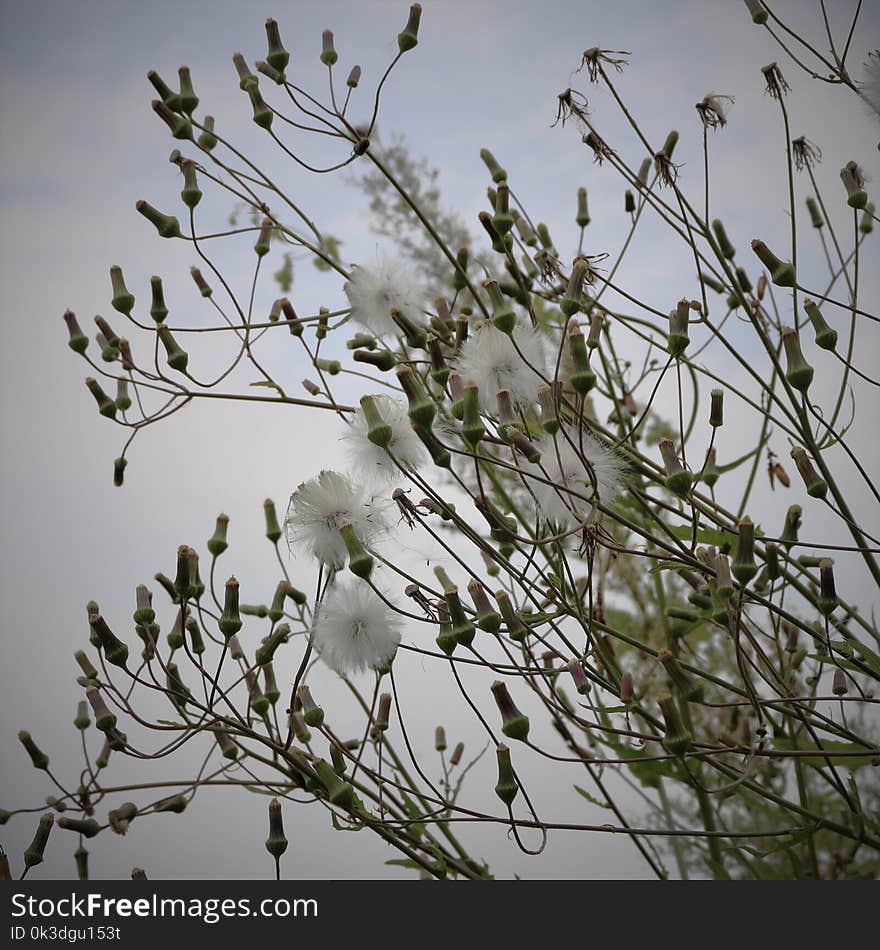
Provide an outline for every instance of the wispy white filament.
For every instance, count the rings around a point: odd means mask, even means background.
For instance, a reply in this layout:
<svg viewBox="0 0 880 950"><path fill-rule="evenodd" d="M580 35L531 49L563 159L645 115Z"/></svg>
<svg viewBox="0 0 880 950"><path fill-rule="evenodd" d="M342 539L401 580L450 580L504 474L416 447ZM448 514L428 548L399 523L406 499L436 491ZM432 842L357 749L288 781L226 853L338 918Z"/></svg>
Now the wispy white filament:
<svg viewBox="0 0 880 950"><path fill-rule="evenodd" d="M408 405L406 401L381 394L372 397L376 407L383 419L391 428L391 440L386 449L369 441L368 436L369 427L362 408L354 414L351 424L341 437L351 466L359 475L379 480L389 480L399 472L399 467L413 472L428 460L427 452L413 430L408 417ZM394 460L388 455L393 454Z"/></svg>
<svg viewBox="0 0 880 950"><path fill-rule="evenodd" d="M364 488L357 486L346 476L332 470L324 470L315 478L301 484L291 496L285 522L288 540L293 545L303 546L325 566L341 569L346 563L347 551L339 529L344 523L351 523L362 545L369 545L387 526L380 509Z"/></svg>
<svg viewBox="0 0 880 950"><path fill-rule="evenodd" d="M337 583L328 592L317 613L313 635L313 645L324 663L340 675L346 675L370 668L376 670L388 664L394 657L401 640L401 621L399 615L392 611L366 583Z"/></svg>
<svg viewBox="0 0 880 950"><path fill-rule="evenodd" d="M546 374L544 346L540 334L531 327L519 327L514 331L512 343L509 336L495 328L492 324L484 322L477 326L462 346L455 365L464 382L476 384L479 390L481 402L485 407L494 407L497 391L507 389L516 404L527 405L536 402L538 389L542 382L539 373Z"/></svg>
<svg viewBox="0 0 880 950"><path fill-rule="evenodd" d="M401 332L391 317L391 310L398 310L415 323L420 322L421 294L418 287L410 275L394 260L381 254L374 267L356 266L343 288L350 302L352 319L376 336L395 335Z"/></svg>

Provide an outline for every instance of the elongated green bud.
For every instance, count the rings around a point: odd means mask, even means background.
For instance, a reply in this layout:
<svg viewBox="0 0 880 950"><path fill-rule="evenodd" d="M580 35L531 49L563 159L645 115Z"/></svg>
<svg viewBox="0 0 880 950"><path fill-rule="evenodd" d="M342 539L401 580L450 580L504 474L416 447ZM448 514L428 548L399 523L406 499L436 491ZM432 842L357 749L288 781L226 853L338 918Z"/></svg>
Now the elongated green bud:
<svg viewBox="0 0 880 950"><path fill-rule="evenodd" d="M780 576L781 572L778 551L778 545L774 542L767 542L765 546L765 565L767 573L767 577L770 581L774 581Z"/></svg>
<svg viewBox="0 0 880 950"><path fill-rule="evenodd" d="M61 817L57 823L58 827L67 830L75 831L86 838L91 838L96 836L100 831L100 824L93 818L79 819L68 817Z"/></svg>
<svg viewBox="0 0 880 950"><path fill-rule="evenodd" d="M25 868L28 869L41 863L44 858L44 853L50 833L55 822L54 816L50 811L41 816L35 835L31 843L23 853Z"/></svg>
<svg viewBox="0 0 880 950"><path fill-rule="evenodd" d="M768 11L760 0L745 0L745 3L755 25L762 25L766 23L768 18Z"/></svg>
<svg viewBox="0 0 880 950"><path fill-rule="evenodd" d="M492 633L496 633L501 628L502 618L499 612L494 609L484 588L475 578L468 583L468 592L474 605L477 615L476 625L482 630Z"/></svg>
<svg viewBox="0 0 880 950"><path fill-rule="evenodd" d="M331 765L326 760L319 758L314 761L314 768L322 785L326 789L329 802L342 808L347 811L351 811L355 804L355 794L353 786L347 782L343 781Z"/></svg>
<svg viewBox="0 0 880 950"><path fill-rule="evenodd" d="M77 650L74 655L75 660L80 667L87 679L94 680L98 678L98 671L90 661L85 653L81 650Z"/></svg>
<svg viewBox="0 0 880 950"><path fill-rule="evenodd" d="M629 188L625 192L625 198L624 202L625 208L625 213L630 214L634 214L636 206L635 197L633 193Z"/></svg>
<svg viewBox="0 0 880 950"><path fill-rule="evenodd" d="M362 396L360 402L368 428L367 437L370 442L380 447L387 447L391 441L393 434L392 428L383 418L373 396Z"/></svg>
<svg viewBox="0 0 880 950"><path fill-rule="evenodd" d="M850 161L841 169L840 176L848 195L847 204L852 208L859 210L864 209L867 203L867 194L864 188L864 179L856 162Z"/></svg>
<svg viewBox="0 0 880 950"><path fill-rule="evenodd" d="M88 706L87 702L83 700L78 702L76 716L74 720L74 724L77 729L84 731L90 726L91 722L88 711Z"/></svg>
<svg viewBox="0 0 880 950"><path fill-rule="evenodd" d="M665 736L662 742L664 748L672 755L683 755L690 747L693 741L693 736L683 723L679 709L675 700L670 694L663 694L657 698L665 723Z"/></svg>
<svg viewBox="0 0 880 950"><path fill-rule="evenodd" d="M715 388L711 391L710 398L710 412L709 423L712 428L720 428L723 424L723 409L724 395L723 390Z"/></svg>
<svg viewBox="0 0 880 950"><path fill-rule="evenodd" d="M410 366L402 365L397 368L396 375L407 397L409 408L408 415L415 428L430 429L436 411L434 403L426 394L416 374Z"/></svg>
<svg viewBox="0 0 880 950"><path fill-rule="evenodd" d="M447 749L447 740L445 730L443 726L437 726L435 729L435 751L442 752Z"/></svg>
<svg viewBox="0 0 880 950"><path fill-rule="evenodd" d="M290 722L292 730L297 741L303 744L307 744L311 739L311 733L307 727L302 712L298 710L291 714Z"/></svg>
<svg viewBox="0 0 880 950"><path fill-rule="evenodd" d="M147 77L155 89L163 103L172 111L179 111L182 107L182 103L180 94L175 92L165 83L161 77L154 69L148 72Z"/></svg>
<svg viewBox="0 0 880 950"><path fill-rule="evenodd" d="M545 384L541 384L538 390L538 398L541 409L541 423L542 429L548 434L552 436L559 431L560 425L557 412L556 388L550 385Z"/></svg>
<svg viewBox="0 0 880 950"><path fill-rule="evenodd" d="M398 47L401 54L413 49L418 44L418 33L422 9L420 4L416 3L411 5L407 22L403 31L397 36Z"/></svg>
<svg viewBox="0 0 880 950"><path fill-rule="evenodd" d="M266 20L265 25L268 51L267 49L266 62L276 70L283 73L289 63L290 55L288 51L284 47L280 35L278 24L275 20L270 18Z"/></svg>
<svg viewBox="0 0 880 950"><path fill-rule="evenodd" d="M588 694L592 688L589 680L586 675L581 661L577 659L573 659L567 665L567 669L573 680L576 689L579 694L584 695Z"/></svg>
<svg viewBox="0 0 880 950"><path fill-rule="evenodd" d="M69 333L68 346L75 352L79 354L85 353L88 347L88 338L82 330L73 311L68 310L62 315Z"/></svg>
<svg viewBox="0 0 880 950"><path fill-rule="evenodd" d="M160 325L157 331L160 339L166 351L168 364L172 368L184 374L188 364L188 355L176 341L168 327Z"/></svg>
<svg viewBox="0 0 880 950"><path fill-rule="evenodd" d="M474 452L485 434L485 428L480 417L479 391L476 385L469 383L464 386L463 397L463 416L462 437Z"/></svg>
<svg viewBox="0 0 880 950"><path fill-rule="evenodd" d="M170 813L179 814L184 812L187 806L188 801L184 795L178 795L163 799L154 806L155 813Z"/></svg>
<svg viewBox="0 0 880 950"><path fill-rule="evenodd" d="M306 724L315 728L320 728L324 721L324 710L316 704L307 685L299 685L297 692L297 698L301 706L303 717Z"/></svg>
<svg viewBox="0 0 880 950"><path fill-rule="evenodd" d="M872 202L868 202L865 206L859 225L859 229L860 233L867 235L873 232L874 226L875 207Z"/></svg>
<svg viewBox="0 0 880 950"><path fill-rule="evenodd" d="M723 224L719 219L712 220L712 228L722 255L725 259L732 259L735 255L735 248L730 242Z"/></svg>
<svg viewBox="0 0 880 950"><path fill-rule="evenodd" d="M98 406L100 414L111 419L115 418L116 412L116 406L97 381L90 377L85 380L87 387L94 398Z"/></svg>
<svg viewBox="0 0 880 950"><path fill-rule="evenodd" d="M117 725L117 717L108 707L101 694L97 688L91 688L86 691L86 697L92 709L95 719L95 725L98 730L106 733Z"/></svg>
<svg viewBox="0 0 880 950"><path fill-rule="evenodd" d="M214 116L205 116L202 123L203 130L197 141L199 147L209 152L217 145L218 140L214 132Z"/></svg>
<svg viewBox="0 0 880 950"><path fill-rule="evenodd" d="M187 704L192 698L192 693L183 681L177 664L172 662L167 664L166 671L166 692L170 700L181 715L185 714Z"/></svg>
<svg viewBox="0 0 880 950"><path fill-rule="evenodd" d="M492 153L487 149L481 149L480 153L480 157L490 172L493 182L499 183L507 180L507 172L497 161Z"/></svg>
<svg viewBox="0 0 880 950"><path fill-rule="evenodd" d="M180 545L177 551L177 565L175 577L173 584L176 598L182 603L190 597L193 593L193 586L194 577L191 577L191 569L188 555L191 549L186 545Z"/></svg>
<svg viewBox="0 0 880 950"><path fill-rule="evenodd" d="M218 624L220 630L227 642L241 629L242 625L239 608L239 583L234 576L228 579L225 586L225 592L224 609Z"/></svg>
<svg viewBox="0 0 880 950"><path fill-rule="evenodd" d="M528 717L521 712L516 706L510 695L506 684L498 679L490 687L502 718L501 732L509 738L525 741L528 736L530 725Z"/></svg>
<svg viewBox="0 0 880 950"><path fill-rule="evenodd" d="M664 464L665 474L665 485L671 491L681 496L687 495L693 483L693 474L684 467L679 459L672 441L668 439L663 439L658 444Z"/></svg>
<svg viewBox="0 0 880 950"><path fill-rule="evenodd" d="M277 625L271 635L265 640L257 650L255 656L255 665L260 666L264 666L271 662L278 647L289 640L290 626L286 623L282 623Z"/></svg>
<svg viewBox="0 0 880 950"><path fill-rule="evenodd" d="M269 700L260 689L258 677L255 670L248 670L245 674L245 682L248 690L250 707L257 716L264 717L267 713L270 706Z"/></svg>
<svg viewBox="0 0 880 950"><path fill-rule="evenodd" d="M166 238L173 238L182 237L178 219L171 215L164 215L144 200L139 200L136 204L136 210L155 226L160 236Z"/></svg>
<svg viewBox="0 0 880 950"><path fill-rule="evenodd" d="M271 126L274 118L274 114L270 107L264 101L258 88L254 87L248 90L253 113L252 118L253 122L262 128L268 130Z"/></svg>
<svg viewBox="0 0 880 950"><path fill-rule="evenodd" d="M565 293L560 301L560 308L566 316L573 316L582 308L583 298L583 286L588 268L587 260L579 256L574 263Z"/></svg>
<svg viewBox="0 0 880 950"><path fill-rule="evenodd" d="M37 770L47 770L49 763L49 757L36 745L29 732L23 730L18 733L18 737L31 759L32 763Z"/></svg>
<svg viewBox="0 0 880 950"><path fill-rule="evenodd" d="M180 89L181 110L191 116L199 104L199 98L195 93L192 83L190 70L188 66L181 66L178 70Z"/></svg>
<svg viewBox="0 0 880 950"><path fill-rule="evenodd" d="M811 221L813 227L819 229L823 227L824 222L818 206L814 198L808 196L806 203Z"/></svg>
<svg viewBox="0 0 880 950"><path fill-rule="evenodd" d="M515 220L514 214L510 212L509 201L509 188L506 182L501 182L495 194L494 207L495 213L492 219L492 223L497 234L502 237L508 233L513 228Z"/></svg>
<svg viewBox="0 0 880 950"><path fill-rule="evenodd" d="M419 427L413 427L416 434L419 439L428 451L435 465L444 468L451 468L451 454L435 437L430 429L426 429Z"/></svg>
<svg viewBox="0 0 880 950"><path fill-rule="evenodd" d="M99 613L90 613L88 619L91 630L103 650L107 662L120 667L125 667L128 655L128 646L115 636Z"/></svg>
<svg viewBox="0 0 880 950"><path fill-rule="evenodd" d="M354 361L368 364L376 366L381 372L387 372L394 368L397 364L397 359L393 353L385 350L374 352L359 349L354 352L353 357Z"/></svg>
<svg viewBox="0 0 880 950"><path fill-rule="evenodd" d="M817 600L818 610L827 618L833 613L839 602L836 592L832 560L826 558L821 560L819 564L820 576L820 591Z"/></svg>
<svg viewBox="0 0 880 950"><path fill-rule="evenodd" d="M284 831L281 805L277 798L272 798L268 806L269 826L269 833L265 845L266 849L274 858L278 859L287 851L288 843Z"/></svg>
<svg viewBox="0 0 880 950"><path fill-rule="evenodd" d="M207 543L207 548L212 557L216 558L223 554L228 547L227 537L227 533L229 518L226 514L221 513L216 520L216 525L214 533Z"/></svg>
<svg viewBox="0 0 880 950"><path fill-rule="evenodd" d="M121 268L115 265L110 268L110 275L113 295L111 302L112 306L119 312L129 316L136 300L133 295L127 290Z"/></svg>
<svg viewBox="0 0 880 950"><path fill-rule="evenodd" d="M576 222L579 227L584 228L589 225L591 218L589 213L587 189L583 187L578 189L577 198L577 207Z"/></svg>
<svg viewBox="0 0 880 950"><path fill-rule="evenodd" d="M518 794L519 786L511 761L509 748L503 744L499 744L496 748L496 755L498 767L498 778L495 788L496 794L509 808Z"/></svg>
<svg viewBox="0 0 880 950"><path fill-rule="evenodd" d="M508 636L514 641L521 642L527 638L528 629L515 609L506 591L500 590L495 592L495 598L504 621Z"/></svg>
<svg viewBox="0 0 880 950"><path fill-rule="evenodd" d="M815 332L815 342L818 347L828 350L834 350L838 339L838 333L827 324L819 308L813 300L806 299L803 305Z"/></svg>
<svg viewBox="0 0 880 950"><path fill-rule="evenodd" d="M374 559L362 546L353 527L349 522L340 526L339 530L346 547L349 557L349 570L357 576L365 579L369 577L374 565Z"/></svg>
<svg viewBox="0 0 880 950"><path fill-rule="evenodd" d="M794 265L789 262L783 262L772 253L763 241L756 239L751 242L751 246L754 252L770 273L772 281L779 286L792 287L796 285L796 277Z"/></svg>
<svg viewBox="0 0 880 950"><path fill-rule="evenodd" d="M782 341L786 355L787 365L786 379L792 387L806 393L813 379L814 369L806 362L801 349L798 334L793 328L785 328L782 332Z"/></svg>
<svg viewBox="0 0 880 950"><path fill-rule="evenodd" d="M586 345L580 326L574 323L569 327L567 335L568 345L573 367L569 382L572 388L581 396L585 395L596 385L596 375L590 365L590 352Z"/></svg>
<svg viewBox="0 0 880 950"><path fill-rule="evenodd" d="M824 498L828 488L827 483L816 471L804 448L797 446L791 449L791 456L795 461L798 471L804 482L808 496L819 498Z"/></svg>
<svg viewBox="0 0 880 950"><path fill-rule="evenodd" d="M690 305L688 299L683 299L677 304L676 309L670 312L669 319L669 331L667 343L667 350L671 356L678 358L684 353L690 342L688 331Z"/></svg>
<svg viewBox="0 0 880 950"><path fill-rule="evenodd" d="M514 311L501 292L498 282L490 279L482 283L489 297L493 312L492 322L495 327L504 333L511 334L516 326L516 319Z"/></svg>
<svg viewBox="0 0 880 950"><path fill-rule="evenodd" d="M199 203L202 197L202 193L198 185L196 174L195 163L188 161L183 161L180 166L184 176L184 186L180 193L182 200L187 207L194 209Z"/></svg>
<svg viewBox="0 0 880 950"><path fill-rule="evenodd" d="M702 683L689 675L669 650L663 650L658 654L658 658L681 698L687 702L702 703L704 696L704 688Z"/></svg>
<svg viewBox="0 0 880 950"><path fill-rule="evenodd" d="M731 569L733 576L745 587L758 571L754 556L755 527L750 518L744 517L738 526L738 539Z"/></svg>
<svg viewBox="0 0 880 950"><path fill-rule="evenodd" d="M154 112L165 122L174 138L180 140L193 140L193 131L191 121L183 115L174 113L166 104L158 100L153 100L151 104Z"/></svg>
<svg viewBox="0 0 880 950"><path fill-rule="evenodd" d="M679 133L675 130L671 130L668 134L666 139L662 147L661 151L667 158L671 159L679 139Z"/></svg>

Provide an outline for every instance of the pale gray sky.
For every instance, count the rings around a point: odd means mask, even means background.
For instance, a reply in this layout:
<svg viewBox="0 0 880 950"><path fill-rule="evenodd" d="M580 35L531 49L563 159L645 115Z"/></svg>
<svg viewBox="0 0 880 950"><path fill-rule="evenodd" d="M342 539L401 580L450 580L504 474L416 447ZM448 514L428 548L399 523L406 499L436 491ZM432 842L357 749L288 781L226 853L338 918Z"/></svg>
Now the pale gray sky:
<svg viewBox="0 0 880 950"><path fill-rule="evenodd" d="M360 115L368 111L370 85L393 54L408 5L402 2L290 2L276 5L192 0L82 0L76 4L33 0L25 5L3 2L0 35L0 188L4 221L0 270L5 308L2 358L3 481L0 613L5 661L0 670L0 808L36 803L51 791L27 763L14 734L29 728L67 781L78 767L77 737L70 724L80 694L71 653L86 641L85 602L96 598L113 626L128 631L135 585L172 570L178 544L203 545L221 509L232 518L226 569L236 571L250 602L270 598L278 574L263 535L261 500L273 496L281 507L296 484L341 460L334 420L318 413L230 404L195 405L141 436L131 452L124 490L112 487L112 462L123 442L117 429L99 417L82 383L88 368L67 347L61 313L70 306L91 335L94 313L109 315L109 265L121 264L132 292L145 300L151 273L165 276L166 298L179 319L208 320L188 277L193 253L183 242L163 242L133 209L139 197L167 210L179 208L179 178L167 158L174 143L150 109L149 68L173 81L178 65L189 64L204 112L270 169L326 231L343 239L346 261L372 260L378 243L364 225L364 199L339 177L310 178L269 151L236 81L231 55L241 50L251 62L264 54L264 18L278 19L299 82L315 86L324 76L318 60L321 30L332 26L343 63L364 67ZM847 222L837 170L853 157L879 182L878 127L852 95L804 79L736 0L596 3L426 1L419 48L404 59L384 93L381 129L406 133L414 151L439 167L446 201L472 221L484 204L487 178L478 149L489 146L508 168L517 192L570 255L575 250L574 205L577 186L588 186L592 217L586 250L615 252L625 235L622 188L612 171L595 167L572 127L551 129L558 93L571 83L585 89L604 137L637 165L641 155L608 96L572 74L584 49L593 45L632 51L620 88L654 142L677 127L683 183L701 194L701 134L693 104L712 91L736 96L729 127L711 137L713 202L750 269L748 241L759 235L772 247L788 246L787 189L777 107L764 93L759 67L777 58L794 89L788 101L793 134L805 134L825 152L819 179ZM207 791L182 815L137 822L124 840L103 835L90 844L94 876L121 877L140 864L154 877L268 876L264 802L246 794ZM468 839L499 875L613 877L647 874L625 838L552 836L544 857L526 860L497 828L474 830ZM317 810L286 808L289 877L409 876L381 862L395 856L370 836L334 834ZM660 227L647 226L618 277L661 310L696 289L686 248L669 246ZM431 668L408 660L403 701L412 703L411 729L428 750L436 720L419 709L439 709L448 733L479 742L469 719ZM541 762L522 762L545 810L601 823L607 814L542 779ZM294 297L300 312L341 305L341 286L301 264ZM853 66L880 44L880 11L868 3L850 56ZM877 472L876 420L867 405L848 436ZM45 863L33 877L71 874L73 845L56 832ZM773 5L823 43L817 6L791 0ZM0 841L17 863L35 823L18 817L0 831ZM719 459L734 457L753 432L733 411ZM751 517L776 525L782 506L803 499L761 493ZM284 350L272 363L291 384L308 372L300 352ZM250 277L234 246L217 255L241 289ZM855 362L870 371L880 356L876 334L865 333ZM862 279L864 299L877 299L876 241ZM810 508L804 528L815 541L826 540L829 521ZM828 4L837 33L845 32L853 3ZM820 253L804 249L800 273L823 275ZM837 582L865 607L857 568ZM838 372L828 363L816 391L831 392ZM135 781L149 771L117 762L116 773ZM857 499L856 509L876 531L877 511ZM722 361L713 364L737 387L739 375ZM473 777L490 791L492 763ZM224 220L207 197L203 220ZM640 802L625 798L633 821L644 813ZM342 703L328 677L324 694Z"/></svg>

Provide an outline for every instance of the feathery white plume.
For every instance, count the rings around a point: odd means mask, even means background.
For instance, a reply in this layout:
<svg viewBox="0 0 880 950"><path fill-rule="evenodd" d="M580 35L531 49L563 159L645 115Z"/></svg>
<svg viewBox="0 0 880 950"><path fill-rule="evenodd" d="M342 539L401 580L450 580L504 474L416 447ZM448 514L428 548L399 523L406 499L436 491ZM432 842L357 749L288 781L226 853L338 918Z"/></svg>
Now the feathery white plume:
<svg viewBox="0 0 880 950"><path fill-rule="evenodd" d="M560 432L555 439L542 439L536 446L543 452L539 464L521 464L527 485L534 495L541 517L560 526L585 521L591 516L596 492L600 503L609 505L624 487L624 465L619 456L589 433L572 430L567 434L579 451ZM549 480L552 485L534 478L530 474Z"/></svg>
<svg viewBox="0 0 880 950"><path fill-rule="evenodd" d="M399 472L399 466L408 471L415 471L428 460L427 451L413 430L409 420L407 402L384 394L378 394L371 397L382 418L391 428L391 439L386 449L371 442L368 438L369 425L362 408L357 411L352 418L352 423L341 436L350 464L358 473L376 480L389 480ZM389 456L389 452L394 456L394 460Z"/></svg>
<svg viewBox="0 0 880 950"><path fill-rule="evenodd" d="M350 523L362 545L369 546L379 533L388 528L381 511L363 487L356 487L349 478L335 471L323 470L317 477L301 484L291 496L285 522L288 540L292 544L304 544L311 554L328 567L340 569L346 564L347 551L339 529L344 523Z"/></svg>
<svg viewBox="0 0 880 950"><path fill-rule="evenodd" d="M313 631L313 644L324 663L340 675L346 675L370 668L375 670L388 664L394 657L401 639L401 620L366 583L338 583L331 588L318 610Z"/></svg>
<svg viewBox="0 0 880 950"><path fill-rule="evenodd" d="M494 407L497 391L508 389L514 402L521 405L535 403L542 380L538 373L546 374L545 355L542 339L534 328L519 326L513 333L514 346L509 336L496 328L490 322L479 323L470 336L462 345L455 366L465 383L474 383L478 387L482 404L486 407Z"/></svg>
<svg viewBox="0 0 880 950"><path fill-rule="evenodd" d="M360 265L353 268L351 276L343 288L350 302L352 319L360 324L376 336L395 335L400 332L390 315L392 309L398 310L416 324L421 322L421 294L418 287L410 275L395 261L384 255L379 255L376 265L370 268Z"/></svg>

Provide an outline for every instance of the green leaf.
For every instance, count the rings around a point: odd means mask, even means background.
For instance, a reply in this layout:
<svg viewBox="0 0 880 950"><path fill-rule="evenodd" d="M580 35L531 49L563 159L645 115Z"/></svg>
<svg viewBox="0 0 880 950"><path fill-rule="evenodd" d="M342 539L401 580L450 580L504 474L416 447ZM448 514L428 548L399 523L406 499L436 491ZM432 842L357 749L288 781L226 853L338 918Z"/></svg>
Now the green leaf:
<svg viewBox="0 0 880 950"><path fill-rule="evenodd" d="M736 534L728 531L705 528L697 528L697 541L705 544L714 545L718 547L735 545L737 538ZM690 541L693 535L693 527L687 525L669 526L669 531L679 539ZM677 563L675 568L680 568L681 564Z"/></svg>
<svg viewBox="0 0 880 950"><path fill-rule="evenodd" d="M597 799L581 787L575 785L574 787L577 792L590 803L599 807L607 809L611 809L611 805L606 802L601 801Z"/></svg>
<svg viewBox="0 0 880 950"><path fill-rule="evenodd" d="M261 380L263 381L258 381L248 384L252 387L260 387L269 388L273 389L280 394L282 394L280 387L275 383L271 381L267 380Z"/></svg>
<svg viewBox="0 0 880 950"><path fill-rule="evenodd" d="M831 740L823 741L821 748L815 744L801 742L797 744L797 751L816 751L818 755L801 755L797 757L801 763L818 768L827 767L826 758L821 754L822 750L837 753L828 759L835 765L855 769L865 766L870 765L876 756L865 752L864 747L858 744ZM772 738L772 744L778 751L789 752L794 750L795 746L791 739L783 738Z"/></svg>

